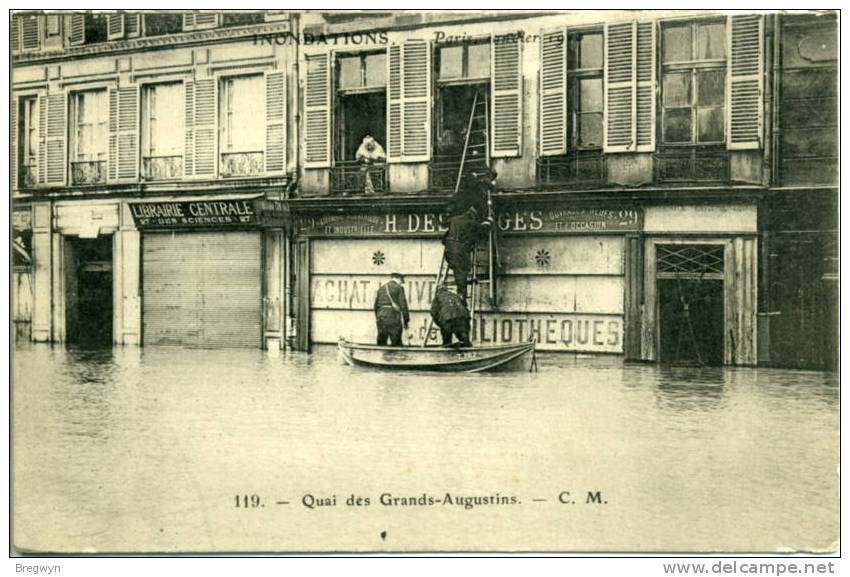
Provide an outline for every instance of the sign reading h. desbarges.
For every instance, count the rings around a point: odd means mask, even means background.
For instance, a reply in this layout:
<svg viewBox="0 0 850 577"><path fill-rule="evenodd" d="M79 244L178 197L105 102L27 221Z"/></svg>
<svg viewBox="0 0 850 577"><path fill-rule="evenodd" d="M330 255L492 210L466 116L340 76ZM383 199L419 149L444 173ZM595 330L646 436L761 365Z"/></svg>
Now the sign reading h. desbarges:
<svg viewBox="0 0 850 577"><path fill-rule="evenodd" d="M643 226L643 211L637 207L622 208L574 208L507 211L499 213L497 220L498 228L504 233L561 233L584 234L590 233L640 231ZM324 236L349 235L353 236L402 235L426 235L442 233L447 230L448 219L446 215L435 213L410 213L302 216L298 222L298 234Z"/></svg>
<svg viewBox="0 0 850 577"><path fill-rule="evenodd" d="M257 224L257 216L254 207L253 200L204 200L197 201L160 202L146 203L131 203L129 206L137 228L163 228L176 227L185 228L215 226L241 226Z"/></svg>

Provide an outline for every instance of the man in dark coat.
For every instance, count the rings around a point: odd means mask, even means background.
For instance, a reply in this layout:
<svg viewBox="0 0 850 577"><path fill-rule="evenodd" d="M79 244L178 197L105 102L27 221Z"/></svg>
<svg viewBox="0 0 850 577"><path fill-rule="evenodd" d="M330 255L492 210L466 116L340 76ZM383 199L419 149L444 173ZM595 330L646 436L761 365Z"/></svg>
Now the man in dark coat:
<svg viewBox="0 0 850 577"><path fill-rule="evenodd" d="M440 285L437 290L430 309L431 314L435 324L439 327L442 335L443 346L451 346L453 337L456 336L461 346L466 347L472 347L469 337L469 311L458 295L452 292L444 285Z"/></svg>
<svg viewBox="0 0 850 577"><path fill-rule="evenodd" d="M392 273L390 281L380 287L377 293L374 305L377 329L377 337L376 344L386 346L388 339L391 346L402 346L402 330L408 328L410 320L408 306L403 286L404 276L399 273Z"/></svg>
<svg viewBox="0 0 850 577"><path fill-rule="evenodd" d="M468 278L472 265L471 253L476 247L481 230L481 225L478 218L477 211L474 207L469 207L463 214L455 215L449 218L447 232L442 241L445 247L445 255L446 261L454 276L458 294L465 304L467 300L467 290Z"/></svg>

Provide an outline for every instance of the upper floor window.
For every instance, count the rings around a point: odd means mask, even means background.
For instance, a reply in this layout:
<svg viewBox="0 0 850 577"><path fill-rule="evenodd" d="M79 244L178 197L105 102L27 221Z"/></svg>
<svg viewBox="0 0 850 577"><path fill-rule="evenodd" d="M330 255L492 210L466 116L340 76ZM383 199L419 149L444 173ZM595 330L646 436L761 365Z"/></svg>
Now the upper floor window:
<svg viewBox="0 0 850 577"><path fill-rule="evenodd" d="M178 13L160 12L144 14L144 32L145 36L156 36L168 34L179 33L183 31L183 15Z"/></svg>
<svg viewBox="0 0 850 577"><path fill-rule="evenodd" d="M599 30L593 31L570 33L567 58L568 64L568 119L569 149L602 149L603 93L603 33Z"/></svg>
<svg viewBox="0 0 850 577"><path fill-rule="evenodd" d="M84 22L84 43L87 44L103 42L107 41L108 37L108 19L107 15L101 14L86 14Z"/></svg>
<svg viewBox="0 0 850 577"><path fill-rule="evenodd" d="M438 51L439 64L438 73L438 80L442 82L453 81L459 81L490 80L490 42L483 43L467 43L442 47Z"/></svg>
<svg viewBox="0 0 850 577"><path fill-rule="evenodd" d="M241 26L262 23L264 20L264 16L263 12L223 12L222 19L222 27Z"/></svg>
<svg viewBox="0 0 850 577"><path fill-rule="evenodd" d="M224 78L221 88L221 132L220 143L222 176L244 176L261 174L263 170L265 142L265 87L263 75Z"/></svg>
<svg viewBox="0 0 850 577"><path fill-rule="evenodd" d="M18 160L20 172L18 182L19 186L26 187L34 186L37 182L37 172L39 131L39 117L38 98L34 96L28 96L20 99L18 134L19 138Z"/></svg>
<svg viewBox="0 0 850 577"><path fill-rule="evenodd" d="M93 184L103 182L105 178L108 147L108 101L106 89L72 93L71 104L71 145L69 149L71 153L72 184Z"/></svg>
<svg viewBox="0 0 850 577"><path fill-rule="evenodd" d="M721 20L663 24L661 37L662 83L662 117L661 121L662 141L667 144L720 144L725 142L726 37L725 22Z"/></svg>
<svg viewBox="0 0 850 577"><path fill-rule="evenodd" d="M12 17L10 33L13 51L28 50L35 50L41 48L42 36L42 22L41 17L37 14L16 14Z"/></svg>
<svg viewBox="0 0 850 577"><path fill-rule="evenodd" d="M144 177L148 180L158 180L179 178L183 175L184 115L184 93L182 83L169 83L144 86L142 94L142 165Z"/></svg>

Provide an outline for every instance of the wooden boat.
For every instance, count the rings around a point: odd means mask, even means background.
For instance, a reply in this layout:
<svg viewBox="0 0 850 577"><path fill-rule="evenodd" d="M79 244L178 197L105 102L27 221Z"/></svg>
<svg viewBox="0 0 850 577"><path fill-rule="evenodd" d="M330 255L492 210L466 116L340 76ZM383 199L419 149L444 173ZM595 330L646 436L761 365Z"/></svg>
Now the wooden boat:
<svg viewBox="0 0 850 577"><path fill-rule="evenodd" d="M510 344L468 348L430 347L394 347L353 343L340 339L338 346L342 357L348 365L393 370L436 371L445 372L477 372L523 368L530 370L535 363L535 340L519 344Z"/></svg>

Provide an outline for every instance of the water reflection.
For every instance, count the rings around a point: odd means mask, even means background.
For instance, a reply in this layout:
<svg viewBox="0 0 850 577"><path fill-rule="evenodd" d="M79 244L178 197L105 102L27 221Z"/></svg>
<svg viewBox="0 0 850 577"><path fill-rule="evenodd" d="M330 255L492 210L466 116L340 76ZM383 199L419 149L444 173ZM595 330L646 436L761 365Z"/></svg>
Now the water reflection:
<svg viewBox="0 0 850 577"><path fill-rule="evenodd" d="M148 550L216 548L224 540L243 549L323 548L315 542L297 548L297 535L318 531L350 536L350 547L381 547L344 532L355 517L343 512L309 516L298 508L251 517L232 509L233 495L246 492L297 500L304 493L420 494L424 490L478 494L483 491L511 492L526 498L555 495L562 489L596 487L613 497L607 512L524 508L519 516L477 511L459 519L453 513L417 512L423 525L438 523L446 540L496 531L540 535L540 546L555 550L635 549L635 534L643 545L660 550L745 548L767 550L790 544L828 545L836 538L838 525L838 377L824 373L744 368L688 368L624 363L620 357L540 354L539 372L469 375L377 372L342 365L334 347L320 347L312 354L286 353L274 358L260 351L210 351L149 347L92 351L24 345L14 352L13 424L16 542L20 545L51 545L43 539L58 539L70 549L138 550L138 543L149 543ZM388 513L376 507L356 517L362 526L385 526ZM40 519L50 519L51 531L43 531Z"/></svg>

